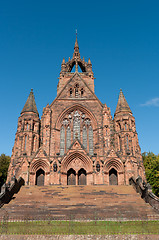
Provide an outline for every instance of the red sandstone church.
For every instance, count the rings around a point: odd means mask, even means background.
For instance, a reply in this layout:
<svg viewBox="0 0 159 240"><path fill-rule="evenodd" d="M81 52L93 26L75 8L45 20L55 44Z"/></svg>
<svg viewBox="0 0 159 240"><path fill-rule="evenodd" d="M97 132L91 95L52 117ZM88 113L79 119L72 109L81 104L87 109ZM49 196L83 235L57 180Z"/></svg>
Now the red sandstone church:
<svg viewBox="0 0 159 240"><path fill-rule="evenodd" d="M90 58L87 62L80 57L78 42L77 41L77 36L74 48L73 58L66 62L63 58L57 91L57 96L53 102L45 107L40 120L35 101L32 89L18 120L18 125L8 175L7 181L11 181L13 177L16 178L22 177L27 185L91 185L95 184L116 185L125 185L129 184L129 178L133 176L136 177L140 176L145 180L142 158L135 125L135 119L125 98L122 91L120 90L119 98L113 120L109 109L106 104L102 104L94 92L94 77ZM75 72L71 72L74 66L75 66ZM78 67L80 67L82 72L78 72Z"/></svg>

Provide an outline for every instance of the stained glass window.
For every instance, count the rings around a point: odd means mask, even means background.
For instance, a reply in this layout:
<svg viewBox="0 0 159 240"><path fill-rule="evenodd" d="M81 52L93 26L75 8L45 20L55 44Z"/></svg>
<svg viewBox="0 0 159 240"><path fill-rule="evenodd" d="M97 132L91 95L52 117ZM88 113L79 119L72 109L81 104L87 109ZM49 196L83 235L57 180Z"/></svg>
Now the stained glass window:
<svg viewBox="0 0 159 240"><path fill-rule="evenodd" d="M85 125L83 128L83 145L87 150L87 130Z"/></svg>
<svg viewBox="0 0 159 240"><path fill-rule="evenodd" d="M64 126L61 127L60 136L60 155L64 155L65 145L65 131Z"/></svg>
<svg viewBox="0 0 159 240"><path fill-rule="evenodd" d="M69 146L70 148L71 142L71 130L69 126L67 127L66 138L66 148L68 151Z"/></svg>
<svg viewBox="0 0 159 240"><path fill-rule="evenodd" d="M89 154L92 155L93 155L93 130L91 125L89 128Z"/></svg>

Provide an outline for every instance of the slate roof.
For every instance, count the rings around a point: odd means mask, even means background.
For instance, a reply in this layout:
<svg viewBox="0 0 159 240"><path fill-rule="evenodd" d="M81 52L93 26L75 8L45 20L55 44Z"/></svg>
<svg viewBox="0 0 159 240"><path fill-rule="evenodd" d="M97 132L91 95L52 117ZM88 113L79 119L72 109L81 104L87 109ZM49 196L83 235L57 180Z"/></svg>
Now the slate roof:
<svg viewBox="0 0 159 240"><path fill-rule="evenodd" d="M21 114L25 112L33 112L38 114L39 115L36 105L34 96L33 89L31 89L31 91L27 100L22 110Z"/></svg>
<svg viewBox="0 0 159 240"><path fill-rule="evenodd" d="M115 113L115 115L120 112L127 112L132 113L128 104L123 93L121 89L120 88L120 92L117 105Z"/></svg>

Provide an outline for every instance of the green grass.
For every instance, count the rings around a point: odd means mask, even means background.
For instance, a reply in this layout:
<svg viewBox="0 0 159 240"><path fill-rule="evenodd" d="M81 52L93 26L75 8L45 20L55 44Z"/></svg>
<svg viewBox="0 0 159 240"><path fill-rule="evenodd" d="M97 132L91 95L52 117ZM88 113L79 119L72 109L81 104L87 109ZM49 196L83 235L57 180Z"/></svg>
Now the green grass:
<svg viewBox="0 0 159 240"><path fill-rule="evenodd" d="M50 235L79 235L88 234L92 235L123 234L159 234L159 221L129 221L125 222L105 221L91 221L85 222L79 221L81 222L75 221L26 221L22 222L12 222L0 223L0 234L20 234L25 235L23 234Z"/></svg>

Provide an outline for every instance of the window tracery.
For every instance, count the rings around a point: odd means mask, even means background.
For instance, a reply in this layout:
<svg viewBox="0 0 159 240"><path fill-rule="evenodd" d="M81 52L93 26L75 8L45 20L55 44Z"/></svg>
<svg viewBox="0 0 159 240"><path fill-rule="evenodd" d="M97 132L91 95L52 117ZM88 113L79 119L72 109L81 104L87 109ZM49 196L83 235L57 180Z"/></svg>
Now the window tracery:
<svg viewBox="0 0 159 240"><path fill-rule="evenodd" d="M92 155L93 155L93 130L91 121L87 115L79 110L78 111L77 109L73 111L68 113L62 121L61 123L60 136L60 155L64 155L64 154L69 148L73 140L74 140L77 138L80 140L86 150L88 150L89 154Z"/></svg>

